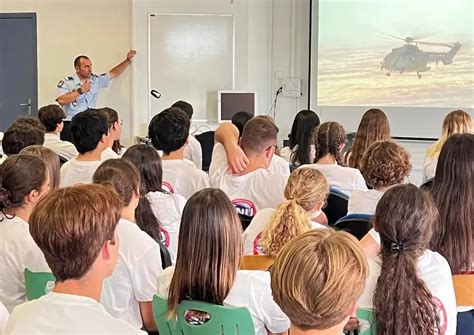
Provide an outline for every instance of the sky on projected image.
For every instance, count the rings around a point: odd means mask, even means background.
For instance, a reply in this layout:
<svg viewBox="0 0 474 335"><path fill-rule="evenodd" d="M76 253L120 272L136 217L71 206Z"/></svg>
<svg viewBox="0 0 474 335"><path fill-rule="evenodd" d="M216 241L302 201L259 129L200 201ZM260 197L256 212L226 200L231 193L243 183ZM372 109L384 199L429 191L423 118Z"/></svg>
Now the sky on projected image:
<svg viewBox="0 0 474 335"><path fill-rule="evenodd" d="M397 106L474 108L474 103L474 6L472 1L460 0L402 0L352 1L320 0L319 8L318 106ZM424 67L425 52L434 53L448 53L457 41L462 45L452 58L452 64L444 65L442 61L431 61ZM386 35L391 35L403 38L412 37L422 42L446 44L448 46L410 42L411 49L402 48L407 42ZM393 48L392 58L385 63L388 68L381 69L384 58L391 53ZM430 59L441 57L430 53Z"/></svg>

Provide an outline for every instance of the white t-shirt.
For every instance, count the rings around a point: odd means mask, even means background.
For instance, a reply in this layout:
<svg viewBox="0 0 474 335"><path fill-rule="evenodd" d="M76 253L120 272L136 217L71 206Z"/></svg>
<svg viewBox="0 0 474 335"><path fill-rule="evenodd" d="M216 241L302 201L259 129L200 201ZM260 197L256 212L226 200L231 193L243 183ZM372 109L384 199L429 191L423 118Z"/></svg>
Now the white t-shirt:
<svg viewBox="0 0 474 335"><path fill-rule="evenodd" d="M163 181L162 185L163 189L171 193L177 193L188 199L195 193L205 188L209 188L209 180L207 174L203 171L197 168L194 163L186 159L181 160L162 160L163 174Z"/></svg>
<svg viewBox="0 0 474 335"><path fill-rule="evenodd" d="M28 223L22 219L16 216L11 219L7 219L0 211L0 300L10 312L18 305L26 301L26 293L24 271L27 268L34 272L41 271L50 271L43 254L30 235Z"/></svg>
<svg viewBox="0 0 474 335"><path fill-rule="evenodd" d="M73 186L79 183L84 184L91 184L93 175L98 167L103 161L79 161L76 157L63 164L60 170L60 186L63 187Z"/></svg>
<svg viewBox="0 0 474 335"><path fill-rule="evenodd" d="M193 162L198 169L202 169L202 148L200 143L194 136L190 135L189 134L188 141L188 142L184 150L184 158L188 160Z"/></svg>
<svg viewBox="0 0 474 335"><path fill-rule="evenodd" d="M50 149L60 156L64 157L65 159L69 160L75 157L79 154L77 151L75 145L70 142L61 140L59 134L51 133L45 133L45 140L43 146Z"/></svg>
<svg viewBox="0 0 474 335"><path fill-rule="evenodd" d="M182 196L178 194L165 193L159 192L149 192L146 196L150 202L153 213L157 217L161 224L162 235L164 238L164 244L169 251L172 263L175 264L176 260L178 245L179 232L182 213L187 200Z"/></svg>
<svg viewBox="0 0 474 335"><path fill-rule="evenodd" d="M156 292L156 284L162 270L161 258L159 245L147 234L141 230L136 224L121 218L116 229L117 234L120 242L119 249L119 255L115 269L111 277L105 279L104 282L101 301L107 310L111 315L127 322L137 329L142 327L142 320L139 306L139 302L145 302L152 301L153 296Z"/></svg>
<svg viewBox="0 0 474 335"><path fill-rule="evenodd" d="M4 327L9 317L9 313L6 308L3 304L4 303L0 302L0 332Z"/></svg>
<svg viewBox="0 0 474 335"><path fill-rule="evenodd" d="M438 158L438 154L436 157L432 157L426 156L423 165L423 171L422 182L425 182L430 179L435 177L435 174L437 166Z"/></svg>
<svg viewBox="0 0 474 335"><path fill-rule="evenodd" d="M125 322L110 315L100 303L89 297L51 292L44 296L35 300L21 305L16 308L11 315L4 330L4 335L25 334L98 334L104 335L123 334L135 334L146 335L146 332L142 331L138 328L134 328Z"/></svg>
<svg viewBox="0 0 474 335"><path fill-rule="evenodd" d="M376 207L379 201L384 193L380 191L376 190L354 190L351 195L348 202L348 214L367 214L374 215L375 213Z"/></svg>
<svg viewBox="0 0 474 335"><path fill-rule="evenodd" d="M302 166L318 169L325 176L327 181L330 186L335 188L345 193L350 196L353 190L368 190L364 179L362 175L358 169L348 167L344 167L337 164L317 164L307 164Z"/></svg>
<svg viewBox="0 0 474 335"><path fill-rule="evenodd" d="M1 154L3 155L0 157L0 165L9 157L5 154Z"/></svg>
<svg viewBox="0 0 474 335"><path fill-rule="evenodd" d="M225 305L237 307L246 307L251 314L255 330L255 335L267 335L266 327L270 332L277 333L286 331L290 326L290 322L288 318L274 301L272 295L270 284L270 273L266 271L256 271L238 270L236 276L235 281L228 295L224 301ZM168 291L174 271L174 267L169 267L164 270L158 282L158 295L167 298L168 296Z"/></svg>
<svg viewBox="0 0 474 335"><path fill-rule="evenodd" d="M247 228L245 230L242 235L243 243L243 255L263 255L265 254L262 249L260 243L261 235L266 226L270 223L271 217L275 211L274 209L270 208L266 208L258 211ZM308 222L312 229L323 229L327 228L327 227L311 220L308 217Z"/></svg>
<svg viewBox="0 0 474 335"><path fill-rule="evenodd" d="M121 157L121 156L116 153L112 148L108 147L102 152L101 156L101 160L102 162L105 161L109 159L117 159Z"/></svg>
<svg viewBox="0 0 474 335"><path fill-rule="evenodd" d="M253 217L258 210L265 208L274 208L284 201L284 191L289 174L289 168L287 162L280 157L276 157L272 168L264 169L258 169L245 175L238 176L228 174L227 158L223 144L217 143L214 148L210 171L211 186L223 190L230 199L239 213L245 215ZM285 169L281 163L283 162Z"/></svg>
<svg viewBox="0 0 474 335"><path fill-rule="evenodd" d="M294 145L296 146L293 149L293 150L288 147L283 147L280 151L280 156L288 162L290 162L291 156L291 155L298 147L298 145ZM310 147L310 155L311 163L314 159L315 155L315 147L316 146L312 145Z"/></svg>
<svg viewBox="0 0 474 335"><path fill-rule="evenodd" d="M445 258L439 254L429 250L425 250L418 260L418 268L420 277L425 283L427 287L435 298L440 307L441 328L446 330L441 334L456 334L456 320L457 316L455 295L450 268ZM371 309L373 307L372 300L376 285L381 269L381 260L379 257L374 260L369 260L369 273L364 290L358 302L358 307Z"/></svg>

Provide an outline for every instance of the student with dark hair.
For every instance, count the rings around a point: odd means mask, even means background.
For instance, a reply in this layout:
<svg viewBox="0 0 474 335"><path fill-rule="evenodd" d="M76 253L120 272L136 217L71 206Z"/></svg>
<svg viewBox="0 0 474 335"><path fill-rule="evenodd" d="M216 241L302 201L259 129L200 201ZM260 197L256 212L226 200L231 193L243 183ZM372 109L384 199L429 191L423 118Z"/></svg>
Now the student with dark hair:
<svg viewBox="0 0 474 335"><path fill-rule="evenodd" d="M236 126L239 132L239 138L241 137L245 124L251 119L253 118L253 115L245 111L241 111L236 113L232 116L231 123Z"/></svg>
<svg viewBox="0 0 474 335"><path fill-rule="evenodd" d="M44 126L40 121L38 118L29 116L23 116L18 118L10 125L12 126L25 125L33 127L38 129L43 132L47 131L46 130Z"/></svg>
<svg viewBox="0 0 474 335"><path fill-rule="evenodd" d="M20 153L20 155L27 155L36 156L42 159L46 166L49 174L50 180L50 189L53 190L59 188L60 178L60 163L58 155L53 151L43 146L37 145L32 145L34 146L29 146L23 149Z"/></svg>
<svg viewBox="0 0 474 335"><path fill-rule="evenodd" d="M117 225L116 232L120 241L119 256L116 268L111 277L105 281L101 301L109 312L114 316L126 321L137 329L143 327L148 331L156 331L156 326L153 318L152 299L156 291L157 280L162 270L160 250L158 243L140 229L136 222L135 212L140 198L140 174L136 167L127 159L110 159L101 164L94 174L93 179L94 183L112 184L122 200L123 207L120 220ZM149 207L149 215L153 215Z"/></svg>
<svg viewBox="0 0 474 335"><path fill-rule="evenodd" d="M78 153L74 145L70 142L60 140L60 134L64 126L65 112L57 105L50 104L52 105L42 106L38 111L38 118L44 126L46 130L45 136L44 147L49 148L65 159L69 160L77 156Z"/></svg>
<svg viewBox="0 0 474 335"><path fill-rule="evenodd" d="M184 152L189 135L190 121L186 113L176 107L171 107L154 116L150 122L148 129L149 136L155 149L162 151L163 181L162 186L167 192L180 194L187 199L193 194L209 185L207 174L203 171L197 168L193 163L188 160L184 159Z"/></svg>
<svg viewBox="0 0 474 335"><path fill-rule="evenodd" d="M30 234L28 224L31 213L38 202L50 189L50 179L46 165L40 158L28 155L12 155L0 167L0 260L0 300L10 312L18 305L26 301L26 293L24 271L27 265L39 266L42 270L46 267L42 253L38 248Z"/></svg>
<svg viewBox="0 0 474 335"><path fill-rule="evenodd" d="M184 152L184 158L190 160L195 164L198 169L202 169L202 148L200 143L194 136L190 134ZM193 113L193 108L191 104L185 101L181 100L174 103L171 107L176 107L180 109L185 112L188 116L190 121L191 121Z"/></svg>
<svg viewBox="0 0 474 335"><path fill-rule="evenodd" d="M204 189L193 195L188 201L184 209L181 225L177 260L175 266L166 268L160 277L158 285L158 295L168 298L168 308L170 317L175 319L178 305L182 300L198 300L220 305L241 306L248 308L252 317L256 335L266 335L270 333L286 334L290 322L273 300L270 287L270 273L266 271L238 271L242 251L241 234L241 224L228 197L219 189ZM191 311L187 317L201 323L206 322L202 314Z"/></svg>
<svg viewBox="0 0 474 335"><path fill-rule="evenodd" d="M31 215L29 227L34 240L43 252L56 281L53 291L40 298L18 306L11 315L4 330L4 334L126 334L147 334L138 328L133 327L127 323L111 316L100 303L102 287L105 278L111 275L115 267L121 242L115 233L122 207L121 200L112 188L100 185L80 185L56 190L43 198Z"/></svg>
<svg viewBox="0 0 474 335"><path fill-rule="evenodd" d="M317 128L314 139L315 143L315 153L314 164L310 164L306 166L318 169L324 174L330 186L339 190L350 196L353 190L367 190L366 183L359 170L352 168L342 166L342 160L341 153L345 145L346 136L343 126L336 122L325 122Z"/></svg>
<svg viewBox="0 0 474 335"><path fill-rule="evenodd" d="M18 153L24 148L31 145L43 145L45 138L45 133L38 128L27 124L12 124L6 131L3 136L2 143L2 148L4 155L0 159L0 164L10 156Z"/></svg>
<svg viewBox="0 0 474 335"><path fill-rule="evenodd" d="M375 215L374 226L380 235L381 245L380 259L369 261L369 274L364 291L357 306L366 309L373 309L375 316L374 320L368 320L370 324L374 322L378 334L405 334L409 335L426 334L456 334L456 303L450 267L445 258L439 254L427 249L438 217L438 213L430 195L411 184L396 185L386 192L378 203Z"/></svg>
<svg viewBox="0 0 474 335"><path fill-rule="evenodd" d="M72 186L78 183L91 183L93 174L101 162L101 154L107 148L107 144L109 140L109 136L106 117L102 113L94 109L89 109L75 115L71 122L71 131L73 139L79 155L65 163L61 168L61 187Z"/></svg>
<svg viewBox="0 0 474 335"><path fill-rule="evenodd" d="M162 189L162 164L158 153L153 147L141 144L137 144L129 148L125 153L123 158L128 159L137 167L141 175L141 185L140 192L143 196L140 199L139 204L135 212L138 226L155 240L163 243L169 251L172 263L175 264L178 245L178 238L182 212L186 203L186 199L182 195L170 193ZM152 212L146 211L141 208L151 208Z"/></svg>
<svg viewBox="0 0 474 335"><path fill-rule="evenodd" d="M387 116L382 110L374 108L366 111L362 117L357 130L353 144L346 154L345 160L349 163L346 165L357 169L361 169L361 161L365 151L371 144L377 141L386 141L390 139L390 128Z"/></svg>
<svg viewBox="0 0 474 335"><path fill-rule="evenodd" d="M104 114L107 120L108 131L110 135L109 140L107 144L107 148L103 151L101 156L101 160L104 161L108 159L113 159L120 158L122 154L123 147L120 143L120 138L122 129L122 125L123 121L119 117L117 111L109 107L105 107L98 110Z"/></svg>
<svg viewBox="0 0 474 335"><path fill-rule="evenodd" d="M277 139L278 129L272 120L264 116L257 116L246 123L240 141L237 127L230 123L224 123L216 131L216 139L209 174L211 186L222 189L232 201L238 213L252 218L258 210L265 208L275 208L286 199L283 195L289 172L288 165L285 161L287 171L283 172L272 170L270 166L277 146ZM228 174L230 169L234 174Z"/></svg>
<svg viewBox="0 0 474 335"><path fill-rule="evenodd" d="M281 152L281 156L294 165L297 166L304 164L308 164L312 163L315 155L315 151L314 147L313 138L315 130L320 125L320 120L316 113L310 110L302 110L297 113L294 119L289 137L289 147L282 148Z"/></svg>
<svg viewBox="0 0 474 335"><path fill-rule="evenodd" d="M295 335L312 334L339 335L343 333L343 328L355 311L357 300L362 292L368 271L366 259L356 239L345 232L323 229L325 230L311 230L296 237L283 247L272 266L271 275L271 286L274 299L291 321L290 334Z"/></svg>

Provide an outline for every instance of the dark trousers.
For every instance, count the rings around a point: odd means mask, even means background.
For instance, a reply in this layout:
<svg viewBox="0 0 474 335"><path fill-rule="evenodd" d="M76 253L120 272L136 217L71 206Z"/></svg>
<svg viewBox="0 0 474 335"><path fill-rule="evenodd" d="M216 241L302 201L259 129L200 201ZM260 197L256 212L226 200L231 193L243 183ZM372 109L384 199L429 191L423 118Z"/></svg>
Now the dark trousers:
<svg viewBox="0 0 474 335"><path fill-rule="evenodd" d="M460 313L457 314L457 327L456 334L459 335L470 335L474 334L474 310L464 312Z"/></svg>
<svg viewBox="0 0 474 335"><path fill-rule="evenodd" d="M63 121L64 125L63 129L60 134L60 139L64 141L68 141L74 144L70 127L71 121Z"/></svg>

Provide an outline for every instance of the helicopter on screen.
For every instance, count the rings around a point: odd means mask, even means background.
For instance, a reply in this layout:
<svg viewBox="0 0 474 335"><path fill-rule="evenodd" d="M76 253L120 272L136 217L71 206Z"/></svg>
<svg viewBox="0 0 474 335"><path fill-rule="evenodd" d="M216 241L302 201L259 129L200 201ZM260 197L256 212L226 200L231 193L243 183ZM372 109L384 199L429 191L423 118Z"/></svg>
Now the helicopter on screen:
<svg viewBox="0 0 474 335"><path fill-rule="evenodd" d="M383 35L404 41L405 45L397 48L393 48L390 53L386 55L381 63L381 70L387 70L386 76L390 76L392 72L397 72L401 74L408 72L416 72L419 79L422 79L422 73L430 70L432 68L427 64L434 61L437 66L440 61L445 65L453 63L453 58L461 48L461 44L458 42L450 44L448 43L426 42L420 40L416 38L410 37L403 38L388 34L381 34ZM449 50L445 52L436 52L424 51L419 48L418 45L440 46L449 48Z"/></svg>

